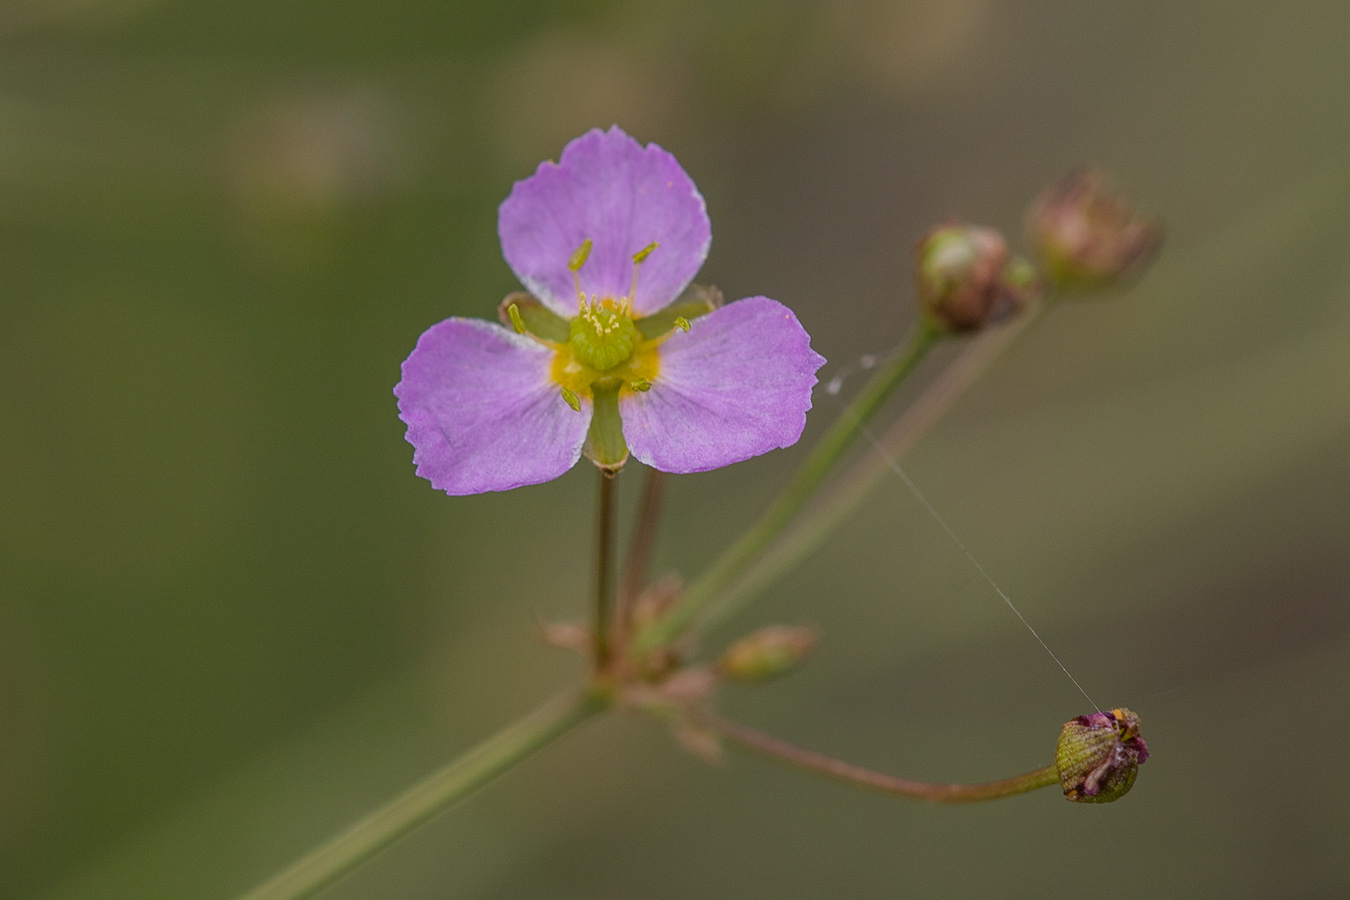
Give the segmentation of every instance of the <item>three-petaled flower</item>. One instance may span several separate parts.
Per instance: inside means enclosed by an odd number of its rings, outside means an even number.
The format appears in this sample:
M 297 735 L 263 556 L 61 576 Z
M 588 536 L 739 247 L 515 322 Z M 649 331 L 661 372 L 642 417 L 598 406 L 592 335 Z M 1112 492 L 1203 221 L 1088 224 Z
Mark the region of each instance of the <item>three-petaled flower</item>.
M 657 470 L 682 473 L 710 470 L 793 444 L 799 439 L 822 358 L 810 348 L 809 337 L 789 308 L 760 295 L 721 306 L 714 291 L 687 288 L 706 258 L 712 235 L 703 197 L 672 155 L 654 144 L 643 146 L 615 126 L 605 133 L 596 129 L 568 143 L 558 163 L 543 162 L 533 176 L 517 183 L 498 211 L 503 257 L 530 293 L 512 294 L 501 305 L 504 325 L 457 317 L 435 324 L 420 337 L 395 390 L 419 474 L 452 495 L 508 489 L 555 479 L 573 466 L 583 451 L 602 468 L 617 470 L 630 454 Z

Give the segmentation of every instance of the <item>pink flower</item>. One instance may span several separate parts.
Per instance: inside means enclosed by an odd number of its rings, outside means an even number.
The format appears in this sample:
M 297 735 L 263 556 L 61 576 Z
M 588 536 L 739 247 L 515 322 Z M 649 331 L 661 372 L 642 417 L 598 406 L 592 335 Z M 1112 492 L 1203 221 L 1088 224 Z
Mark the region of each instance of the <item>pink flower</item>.
M 718 306 L 701 297 L 674 305 L 705 260 L 712 236 L 703 198 L 673 156 L 654 144 L 643 146 L 616 127 L 592 131 L 568 143 L 558 163 L 544 162 L 531 177 L 517 183 L 498 211 L 503 256 L 531 294 L 507 298 L 514 329 L 476 319 L 450 318 L 427 329 L 404 364 L 395 392 L 419 474 L 452 495 L 508 489 L 555 479 L 575 464 L 584 450 L 598 465 L 616 470 L 630 454 L 653 468 L 678 473 L 712 470 L 798 441 L 822 358 L 810 348 L 809 337 L 789 308 L 762 296 Z

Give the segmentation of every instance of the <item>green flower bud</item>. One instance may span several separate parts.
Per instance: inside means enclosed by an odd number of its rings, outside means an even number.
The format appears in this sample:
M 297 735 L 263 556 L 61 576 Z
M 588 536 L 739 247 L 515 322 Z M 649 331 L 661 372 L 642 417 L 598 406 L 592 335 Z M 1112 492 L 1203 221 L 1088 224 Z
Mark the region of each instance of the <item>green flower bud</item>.
M 718 670 L 725 679 L 745 681 L 762 681 L 787 672 L 807 657 L 817 644 L 816 630 L 806 627 L 793 627 L 777 625 L 764 628 L 738 641 L 725 651 L 718 663 Z
M 920 306 L 926 316 L 942 330 L 954 333 L 973 331 L 1017 313 L 1042 293 L 1033 267 L 1024 260 L 1012 257 L 1003 236 L 990 228 L 950 224 L 937 227 L 926 235 L 916 247 L 916 290 Z
M 1028 214 L 1029 237 L 1050 280 L 1065 290 L 1095 290 L 1138 274 L 1151 259 L 1161 241 L 1162 229 L 1158 221 L 1139 215 L 1128 198 L 1111 190 L 1103 171 L 1085 168 L 1072 174 L 1043 194 L 1033 204 Z
M 1139 733 L 1139 717 L 1128 709 L 1116 708 L 1107 713 L 1099 712 L 1077 717 L 1064 725 L 1057 745 L 1055 765 L 1065 797 L 1071 801 L 1101 803 L 1117 800 L 1130 790 L 1135 780 L 1139 764 L 1147 760 L 1149 755 L 1146 744 Z

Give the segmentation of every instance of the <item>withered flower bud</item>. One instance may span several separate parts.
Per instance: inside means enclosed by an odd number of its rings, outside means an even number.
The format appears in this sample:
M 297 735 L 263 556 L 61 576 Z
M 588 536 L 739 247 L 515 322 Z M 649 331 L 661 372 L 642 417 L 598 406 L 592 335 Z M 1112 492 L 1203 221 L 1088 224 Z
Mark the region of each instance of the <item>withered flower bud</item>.
M 931 230 L 916 247 L 916 289 L 920 306 L 926 316 L 944 331 L 956 333 L 972 331 L 1015 314 L 1040 295 L 1040 284 L 1034 268 L 1024 260 L 1012 257 L 1003 236 L 993 229 L 949 223 Z
M 724 652 L 718 664 L 718 670 L 725 679 L 745 681 L 762 681 L 786 672 L 794 667 L 809 655 L 817 643 L 816 630 L 806 627 L 794 627 L 778 625 L 764 628 L 738 641 Z
M 1095 290 L 1139 273 L 1149 262 L 1161 241 L 1162 229 L 1156 220 L 1139 215 L 1128 198 L 1111 190 L 1104 173 L 1096 169 L 1083 169 L 1072 174 L 1044 193 L 1033 204 L 1028 214 L 1029 237 L 1050 280 L 1066 290 Z
M 1139 764 L 1147 760 L 1149 755 L 1146 744 L 1139 733 L 1139 717 L 1128 709 L 1116 708 L 1107 713 L 1099 712 L 1077 717 L 1064 725 L 1056 750 L 1056 769 L 1066 799 L 1077 802 L 1111 802 L 1125 795 L 1133 786 Z

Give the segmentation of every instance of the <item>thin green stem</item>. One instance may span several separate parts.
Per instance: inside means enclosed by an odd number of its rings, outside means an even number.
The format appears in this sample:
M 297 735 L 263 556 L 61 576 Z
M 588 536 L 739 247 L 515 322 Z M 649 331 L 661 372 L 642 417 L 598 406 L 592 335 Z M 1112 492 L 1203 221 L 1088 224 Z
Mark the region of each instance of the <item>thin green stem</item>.
M 594 664 L 597 671 L 604 669 L 610 661 L 612 628 L 611 618 L 613 537 L 614 499 L 614 483 L 618 473 L 598 468 L 599 485 L 597 509 L 596 557 L 594 643 Z
M 1057 772 L 1053 765 L 1010 778 L 991 782 L 968 784 L 925 782 L 902 778 L 868 769 L 799 747 L 742 724 L 710 714 L 701 714 L 698 721 L 735 745 L 771 759 L 838 781 L 885 794 L 932 803 L 964 803 L 985 801 L 1016 795 L 1059 783 Z
M 576 690 L 560 695 L 449 764 L 288 867 L 267 882 L 243 896 L 240 900 L 298 900 L 312 895 L 341 878 L 388 845 L 484 785 L 538 749 L 550 743 L 608 704 L 604 697 L 591 690 Z
M 918 365 L 943 335 L 933 326 L 925 322 L 917 326 L 907 343 L 878 370 L 818 443 L 792 479 L 754 525 L 701 577 L 690 585 L 667 615 L 636 637 L 635 648 L 638 652 L 648 651 L 671 641 L 689 628 L 719 594 L 737 578 L 787 525 L 820 485 L 866 423 L 891 394 Z
M 1045 300 L 1008 323 L 978 335 L 876 442 L 875 451 L 862 456 L 824 490 L 804 513 L 796 518 L 765 550 L 738 580 L 724 589 L 704 623 L 711 627 L 738 611 L 804 559 L 847 519 L 890 473 L 889 460 L 899 460 L 1047 307 Z
M 626 634 L 630 626 L 632 604 L 640 593 L 646 581 L 664 497 L 665 473 L 648 467 L 632 536 L 618 586 L 616 616 L 620 633 Z

